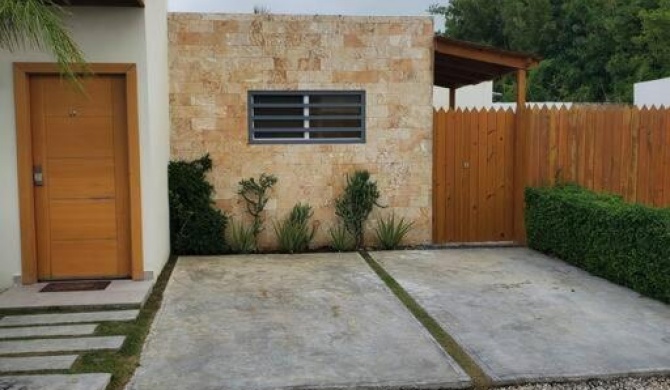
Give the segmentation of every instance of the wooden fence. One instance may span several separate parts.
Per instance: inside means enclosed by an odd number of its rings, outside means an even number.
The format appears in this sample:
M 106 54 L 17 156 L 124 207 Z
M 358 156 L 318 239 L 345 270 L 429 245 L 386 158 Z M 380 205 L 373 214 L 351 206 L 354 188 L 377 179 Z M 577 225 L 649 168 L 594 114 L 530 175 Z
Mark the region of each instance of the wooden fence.
M 434 118 L 434 242 L 523 241 L 523 203 L 519 201 L 525 185 L 550 185 L 558 181 L 575 182 L 593 190 L 621 194 L 629 201 L 664 207 L 670 205 L 670 109 L 642 109 L 620 106 L 578 106 L 570 109 L 536 108 L 523 110 L 519 115 L 510 110 L 436 111 Z

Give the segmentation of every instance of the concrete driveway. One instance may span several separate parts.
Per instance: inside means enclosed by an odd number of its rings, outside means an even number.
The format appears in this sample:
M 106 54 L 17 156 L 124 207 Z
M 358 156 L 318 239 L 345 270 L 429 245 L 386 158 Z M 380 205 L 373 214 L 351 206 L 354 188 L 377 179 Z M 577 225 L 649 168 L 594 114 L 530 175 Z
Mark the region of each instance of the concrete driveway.
M 331 389 L 372 388 L 459 388 L 469 386 L 469 378 L 439 346 L 377 277 L 357 253 L 344 254 L 264 255 L 193 258 L 180 258 L 165 292 L 163 305 L 155 320 L 141 359 L 141 365 L 129 387 L 137 390 L 170 389 L 269 389 L 308 388 Z
M 176 266 L 141 359 L 141 365 L 128 388 L 136 390 L 164 389 L 320 389 L 463 388 L 472 382 L 356 253 L 344 254 L 264 255 L 181 258 Z M 521 248 L 373 252 L 372 257 L 467 351 L 496 384 L 570 380 L 646 374 L 670 374 L 670 308 L 536 252 Z
M 498 384 L 512 382 L 558 380 L 618 376 L 636 374 L 670 373 L 670 307 L 603 280 L 564 263 L 524 248 L 496 248 L 492 249 L 458 249 L 427 251 L 376 252 L 371 254 L 428 313 L 440 323 Z

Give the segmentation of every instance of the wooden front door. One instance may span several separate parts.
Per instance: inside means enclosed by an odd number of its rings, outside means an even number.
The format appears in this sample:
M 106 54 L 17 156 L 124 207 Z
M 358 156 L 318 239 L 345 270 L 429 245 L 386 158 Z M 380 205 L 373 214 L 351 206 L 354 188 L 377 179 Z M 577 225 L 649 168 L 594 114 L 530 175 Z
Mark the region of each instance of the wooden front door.
M 30 93 L 30 117 L 31 121 L 37 261 L 37 272 L 39 280 L 87 278 L 117 278 L 129 276 L 131 270 L 129 192 L 128 143 L 125 76 L 109 75 L 88 77 L 82 81 L 82 90 L 56 75 L 31 75 L 29 83 Z

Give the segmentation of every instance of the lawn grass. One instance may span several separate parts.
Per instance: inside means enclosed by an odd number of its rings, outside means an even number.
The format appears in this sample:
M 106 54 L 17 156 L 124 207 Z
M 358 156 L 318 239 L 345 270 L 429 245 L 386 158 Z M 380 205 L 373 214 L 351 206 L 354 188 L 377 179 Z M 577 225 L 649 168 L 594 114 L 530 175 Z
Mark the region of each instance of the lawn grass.
M 410 296 L 390 274 L 365 251 L 359 252 L 366 262 L 380 278 L 415 317 L 429 332 L 440 345 L 459 365 L 471 378 L 473 382 L 473 387 L 478 390 L 489 389 L 492 385 L 492 380 L 465 350 L 458 344 L 454 338 L 450 335 Z
M 141 310 L 137 319 L 131 322 L 111 322 L 101 323 L 96 330 L 95 335 L 102 336 L 125 335 L 126 339 L 121 349 L 117 351 L 104 351 L 88 352 L 81 355 L 68 373 L 112 373 L 112 378 L 107 390 L 122 390 L 132 376 L 138 366 L 144 343 L 154 318 L 161 305 L 164 291 L 176 263 L 176 257 L 171 257 L 168 261 L 153 287 L 152 292 Z

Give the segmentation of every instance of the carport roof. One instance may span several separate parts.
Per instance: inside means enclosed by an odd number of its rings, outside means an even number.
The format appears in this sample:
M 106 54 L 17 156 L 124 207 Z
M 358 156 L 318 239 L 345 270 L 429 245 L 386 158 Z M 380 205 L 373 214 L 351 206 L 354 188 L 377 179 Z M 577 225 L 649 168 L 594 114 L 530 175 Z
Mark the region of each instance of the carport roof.
M 534 55 L 524 53 L 508 51 L 470 42 L 439 36 L 435 36 L 434 41 L 434 85 L 454 89 L 467 85 L 472 85 L 498 78 L 506 74 L 521 70 L 526 70 L 539 64 L 540 58 Z

